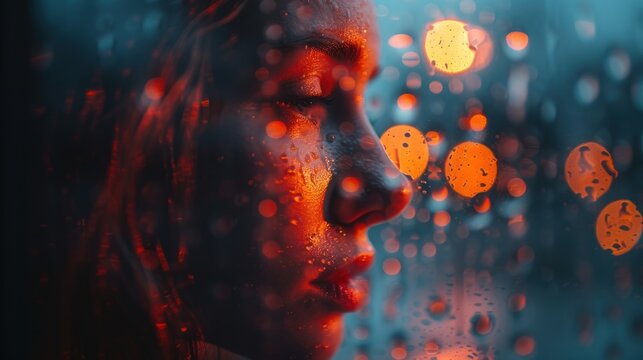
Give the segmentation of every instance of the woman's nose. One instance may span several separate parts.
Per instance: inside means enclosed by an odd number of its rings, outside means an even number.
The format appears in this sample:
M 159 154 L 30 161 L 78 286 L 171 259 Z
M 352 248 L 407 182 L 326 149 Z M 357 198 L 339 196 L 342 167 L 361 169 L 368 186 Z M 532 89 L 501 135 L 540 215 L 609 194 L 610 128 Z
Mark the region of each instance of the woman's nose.
M 406 207 L 410 200 L 412 193 L 411 184 L 407 177 L 401 173 L 389 159 L 372 129 L 368 129 L 366 135 L 359 137 L 351 137 L 346 140 L 344 148 L 326 193 L 324 214 L 327 221 L 340 225 L 360 225 L 369 226 L 395 217 Z

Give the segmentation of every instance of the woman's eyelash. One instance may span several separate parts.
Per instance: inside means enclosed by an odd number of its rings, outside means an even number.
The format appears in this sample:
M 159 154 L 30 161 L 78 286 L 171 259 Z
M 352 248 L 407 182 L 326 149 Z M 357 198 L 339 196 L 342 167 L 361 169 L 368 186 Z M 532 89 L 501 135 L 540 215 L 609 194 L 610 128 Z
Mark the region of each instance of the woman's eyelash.
M 279 100 L 278 104 L 284 105 L 296 108 L 298 111 L 303 112 L 315 105 L 323 105 L 328 104 L 333 102 L 335 98 L 334 96 L 313 96 L 309 97 L 296 97 Z

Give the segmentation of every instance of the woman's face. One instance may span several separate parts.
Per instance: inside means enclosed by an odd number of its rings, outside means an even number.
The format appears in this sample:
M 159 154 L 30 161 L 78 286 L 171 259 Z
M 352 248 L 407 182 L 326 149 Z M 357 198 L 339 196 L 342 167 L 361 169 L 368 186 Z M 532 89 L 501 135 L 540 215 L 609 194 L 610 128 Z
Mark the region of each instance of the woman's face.
M 373 262 L 374 251 L 366 235 L 367 227 L 397 215 L 407 204 L 411 195 L 410 184 L 388 159 L 366 117 L 362 105 L 365 86 L 376 72 L 378 59 L 378 36 L 371 5 L 368 1 L 264 1 L 259 4 L 249 3 L 232 26 L 227 47 L 220 53 L 212 76 L 222 108 L 210 121 L 204 134 L 198 139 L 194 217 L 200 224 L 197 240 L 188 245 L 185 261 L 189 273 L 180 280 L 182 296 L 197 319 L 206 340 L 247 356 L 262 358 L 329 358 L 340 344 L 342 333 L 342 314 L 360 308 L 367 299 L 367 283 L 360 278 Z

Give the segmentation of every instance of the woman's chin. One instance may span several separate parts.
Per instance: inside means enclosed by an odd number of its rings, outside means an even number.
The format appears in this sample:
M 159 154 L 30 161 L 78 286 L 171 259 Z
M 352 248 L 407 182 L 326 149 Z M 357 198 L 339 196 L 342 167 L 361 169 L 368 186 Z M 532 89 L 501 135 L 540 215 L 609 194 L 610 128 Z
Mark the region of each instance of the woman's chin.
M 271 322 L 253 336 L 244 336 L 239 333 L 227 338 L 210 339 L 212 342 L 218 344 L 231 351 L 252 359 L 302 359 L 323 360 L 330 359 L 341 344 L 343 337 L 343 317 L 340 313 L 324 314 L 311 312 L 307 314 L 297 313 L 283 314 L 282 322 Z
M 305 321 L 297 321 L 298 319 L 294 319 L 285 322 L 286 332 L 283 337 L 284 343 L 279 346 L 286 350 L 292 358 L 320 359 L 318 360 L 330 359 L 336 351 L 341 343 L 343 338 L 343 317 L 340 313 L 335 313 L 330 315 L 313 315 L 306 319 L 299 319 Z
M 248 354 L 251 359 L 312 359 L 323 360 L 331 358 L 341 343 L 343 336 L 343 319 L 340 314 L 328 315 L 315 314 L 311 313 L 307 317 L 303 315 L 292 315 L 285 317 L 282 324 L 271 329 L 265 329 L 259 345 L 252 354 Z

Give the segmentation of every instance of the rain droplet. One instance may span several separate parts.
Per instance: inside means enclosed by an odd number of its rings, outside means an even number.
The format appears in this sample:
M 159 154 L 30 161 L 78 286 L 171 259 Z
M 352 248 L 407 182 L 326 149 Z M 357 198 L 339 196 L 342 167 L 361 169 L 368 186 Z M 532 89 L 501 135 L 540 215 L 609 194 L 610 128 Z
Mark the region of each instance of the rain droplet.
M 495 317 L 491 314 L 484 314 L 476 313 L 471 319 L 471 330 L 472 334 L 481 336 L 488 335 L 494 329 L 495 321 Z

